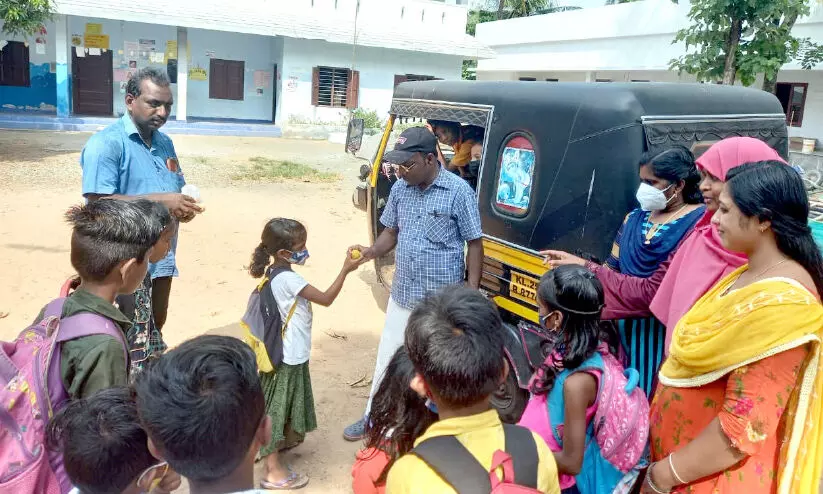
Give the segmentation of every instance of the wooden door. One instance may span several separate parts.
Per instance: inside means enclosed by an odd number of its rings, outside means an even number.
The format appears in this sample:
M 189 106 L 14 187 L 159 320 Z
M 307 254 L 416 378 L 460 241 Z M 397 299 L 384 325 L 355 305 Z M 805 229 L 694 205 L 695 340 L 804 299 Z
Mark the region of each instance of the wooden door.
M 106 50 L 97 55 L 86 54 L 78 58 L 76 50 L 72 50 L 72 77 L 73 99 L 73 113 L 80 115 L 113 116 L 113 79 L 112 50 Z

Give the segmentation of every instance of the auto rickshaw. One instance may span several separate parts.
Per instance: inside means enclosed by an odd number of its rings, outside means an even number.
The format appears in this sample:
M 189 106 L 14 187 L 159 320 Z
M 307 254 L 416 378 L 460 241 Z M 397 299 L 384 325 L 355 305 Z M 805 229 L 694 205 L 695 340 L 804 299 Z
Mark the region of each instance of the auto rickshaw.
M 507 356 L 512 373 L 491 400 L 505 422 L 517 422 L 528 399 L 528 382 L 535 368 L 543 362 L 551 339 L 538 325 L 535 288 L 547 268 L 538 252 L 547 249 L 565 250 L 598 262 L 605 260 L 624 216 L 635 207 L 635 193 L 639 184 L 638 161 L 643 151 L 660 151 L 675 145 L 685 145 L 698 156 L 713 143 L 730 136 L 750 136 L 764 140 L 786 158 L 789 150 L 784 110 L 775 96 L 759 90 L 710 84 L 427 81 L 403 83 L 396 88 L 385 129 L 371 164 L 361 167 L 361 180 L 352 202 L 366 213 L 372 242 L 383 229 L 379 221 L 395 176 L 381 158 L 394 144 L 392 137 L 410 125 L 423 125 L 426 120 L 443 120 L 484 128 L 483 153 L 476 189 L 483 232 L 484 260 L 481 288 L 498 306 L 505 323 Z M 393 254 L 375 260 L 378 277 L 383 285 L 390 288 L 393 271 Z M 362 123 L 352 121 L 346 147 L 350 153 L 358 151 L 362 137 Z

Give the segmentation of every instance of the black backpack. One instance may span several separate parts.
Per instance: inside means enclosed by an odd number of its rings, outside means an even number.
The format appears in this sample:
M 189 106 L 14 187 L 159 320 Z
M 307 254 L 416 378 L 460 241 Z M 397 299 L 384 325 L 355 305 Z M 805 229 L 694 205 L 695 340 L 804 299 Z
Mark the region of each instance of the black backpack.
M 539 458 L 534 437 L 531 431 L 521 426 L 503 424 L 505 440 L 505 451 L 497 451 L 493 458 L 491 471 L 487 471 L 479 461 L 453 436 L 440 436 L 427 439 L 410 451 L 423 461 L 459 494 L 537 493 L 538 471 Z M 504 474 L 502 480 L 498 477 L 497 472 L 502 467 Z
M 290 309 L 287 319 L 284 324 L 270 285 L 276 276 L 286 271 L 290 271 L 289 267 L 270 268 L 264 277 L 249 297 L 246 311 L 241 320 L 241 325 L 245 330 L 245 340 L 255 352 L 257 359 L 258 367 L 261 372 L 272 372 L 283 362 L 283 337 L 289 322 L 295 311 L 297 304 L 297 299 Z

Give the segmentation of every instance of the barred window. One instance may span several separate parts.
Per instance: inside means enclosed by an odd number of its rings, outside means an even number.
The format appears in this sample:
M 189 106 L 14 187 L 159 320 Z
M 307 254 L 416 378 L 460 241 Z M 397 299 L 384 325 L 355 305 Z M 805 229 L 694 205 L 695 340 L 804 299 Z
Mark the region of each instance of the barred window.
M 312 101 L 312 105 L 316 106 L 336 108 L 356 108 L 358 103 L 359 72 L 344 68 L 322 66 L 313 68 Z

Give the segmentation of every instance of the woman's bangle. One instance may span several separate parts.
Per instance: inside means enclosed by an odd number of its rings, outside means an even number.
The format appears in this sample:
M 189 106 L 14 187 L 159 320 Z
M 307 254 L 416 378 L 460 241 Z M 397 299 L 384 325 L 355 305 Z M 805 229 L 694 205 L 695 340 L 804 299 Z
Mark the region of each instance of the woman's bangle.
M 655 462 L 650 465 L 648 469 L 645 477 L 645 481 L 651 490 L 658 494 L 669 494 L 672 492 L 669 490 L 664 490 L 655 485 L 652 479 L 652 471 L 654 467 L 657 463 Z
M 680 484 L 684 484 L 688 483 L 686 482 L 680 477 L 675 468 L 673 462 L 673 453 L 669 455 L 668 460 L 669 465 L 671 473 L 672 473 L 676 481 Z

